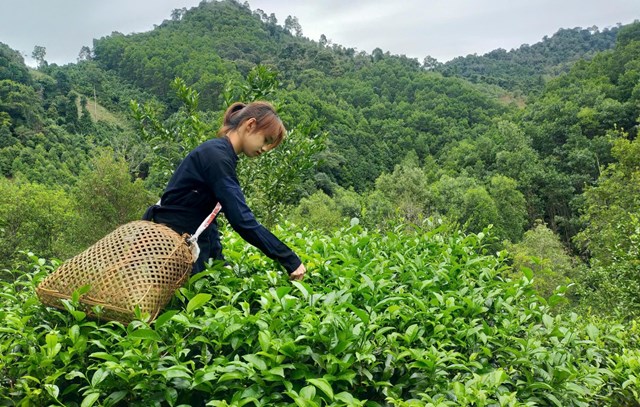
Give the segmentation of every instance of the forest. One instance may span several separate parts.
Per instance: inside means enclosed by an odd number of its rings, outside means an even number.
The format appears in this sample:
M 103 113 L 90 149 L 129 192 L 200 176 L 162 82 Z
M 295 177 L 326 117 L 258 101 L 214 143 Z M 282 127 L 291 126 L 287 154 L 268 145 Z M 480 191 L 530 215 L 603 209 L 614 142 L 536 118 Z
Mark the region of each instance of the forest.
M 563 28 L 535 44 L 460 57 L 444 63 L 427 56 L 421 61 L 374 48 L 370 53 L 330 42 L 325 36 L 309 40 L 293 15 L 280 24 L 274 16 L 234 0 L 204 1 L 192 9 L 177 9 L 151 31 L 126 35 L 116 31 L 81 49 L 76 63 L 60 66 L 48 63 L 44 47 L 34 47 L 37 68 L 28 67 L 20 53 L 0 41 L 0 319 L 7 321 L 0 329 L 0 405 L 114 405 L 481 406 L 638 406 L 640 397 L 639 331 L 640 295 L 640 22 L 608 28 Z M 89 318 L 76 301 L 67 302 L 65 312 L 42 306 L 33 288 L 66 259 L 79 253 L 118 226 L 141 217 L 147 206 L 157 201 L 172 172 L 189 151 L 217 134 L 225 108 L 235 101 L 267 100 L 275 105 L 289 133 L 282 146 L 255 160 L 240 159 L 238 174 L 248 202 L 258 218 L 303 257 L 309 273 L 303 282 L 288 282 L 277 264 L 246 243 L 224 222 L 220 225 L 231 270 L 215 264 L 186 283 L 156 321 L 102 322 Z

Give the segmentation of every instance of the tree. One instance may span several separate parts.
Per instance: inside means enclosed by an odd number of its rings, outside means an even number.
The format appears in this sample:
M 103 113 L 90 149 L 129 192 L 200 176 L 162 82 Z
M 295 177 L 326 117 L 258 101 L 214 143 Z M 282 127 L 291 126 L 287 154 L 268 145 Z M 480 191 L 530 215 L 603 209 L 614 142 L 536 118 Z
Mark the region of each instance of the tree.
M 10 117 L 13 124 L 20 124 L 32 127 L 42 120 L 42 106 L 40 98 L 33 88 L 33 87 L 7 79 L 5 80 L 0 80 L 0 112 L 6 112 Z
M 490 178 L 489 193 L 495 203 L 498 214 L 498 219 L 496 223 L 496 232 L 498 236 L 503 239 L 507 239 L 512 242 L 517 242 L 521 239 L 527 224 L 527 214 L 526 201 L 524 196 L 517 188 L 517 181 L 501 175 L 496 175 Z
M 254 15 L 258 16 L 258 17 L 262 22 L 267 23 L 268 19 L 268 17 L 266 13 L 261 9 L 257 8 L 254 12 L 253 11 Z
M 583 230 L 576 235 L 575 240 L 591 259 L 605 265 L 613 265 L 626 256 L 632 248 L 632 243 L 628 237 L 635 233 L 633 218 L 640 216 L 640 206 L 638 200 L 640 193 L 640 138 L 630 140 L 625 133 L 618 133 L 617 138 L 613 141 L 612 154 L 617 161 L 611 164 L 604 169 L 596 185 L 585 190 L 582 214 L 580 218 L 585 226 Z
M 308 198 L 303 198 L 293 212 L 291 219 L 296 224 L 304 226 L 309 226 L 315 229 L 323 229 L 329 231 L 333 230 L 339 226 L 342 220 L 342 216 L 336 203 L 333 199 L 321 191 L 317 191 Z
M 640 41 L 640 23 L 637 19 L 633 24 L 630 24 L 620 29 L 617 36 L 616 42 L 619 47 L 624 47 L 634 41 Z
M 74 202 L 80 219 L 77 225 L 76 237 L 78 246 L 85 247 L 95 242 L 121 225 L 133 220 L 140 219 L 144 211 L 155 199 L 144 187 L 141 179 L 132 180 L 127 163 L 121 158 L 114 157 L 112 150 L 106 149 L 98 152 L 91 162 L 90 168 L 81 174 L 73 191 Z
M 38 68 L 46 67 L 47 65 L 47 61 L 45 60 L 46 52 L 46 48 L 42 46 L 36 45 L 33 50 L 31 55 L 33 59 L 37 62 L 38 66 Z
M 376 47 L 372 52 L 372 60 L 375 62 L 377 62 L 383 59 L 384 57 L 384 52 L 378 47 Z
M 82 46 L 79 52 L 78 59 L 77 57 L 78 62 L 83 61 L 88 61 L 92 59 L 92 53 L 91 49 L 87 46 Z
M 24 84 L 31 84 L 32 80 L 28 70 L 24 62 L 24 58 L 19 52 L 12 49 L 6 45 L 0 42 L 0 80 L 9 80 Z
M 423 169 L 419 167 L 415 153 L 414 151 L 400 164 L 395 167 L 393 173 L 389 174 L 384 173 L 377 178 L 375 185 L 376 191 L 379 191 L 387 200 L 391 202 L 396 209 L 396 214 L 407 222 L 418 224 L 423 219 L 431 215 L 429 212 L 429 197 L 428 179 L 427 175 Z
M 585 305 L 605 314 L 627 317 L 634 317 L 640 315 L 640 301 L 638 295 L 640 288 L 640 201 L 640 138 L 630 140 L 625 133 L 619 133 L 613 142 L 612 155 L 618 161 L 607 166 L 603 171 L 595 186 L 587 188 L 583 194 L 584 203 L 580 219 L 584 225 L 584 229 L 575 236 L 574 240 L 584 252 L 589 261 L 590 267 L 579 274 L 578 294 Z
M 495 225 L 499 223 L 498 210 L 495 202 L 484 187 L 478 186 L 469 189 L 464 193 L 463 198 L 462 212 L 459 220 L 465 227 L 469 232 L 478 233 L 490 225 Z
M 305 125 L 299 124 L 288 132 L 287 136 L 279 147 L 255 160 L 243 158 L 238 165 L 238 176 L 253 210 L 265 225 L 270 226 L 282 217 L 285 207 L 297 204 L 303 192 L 303 185 L 306 179 L 310 178 L 317 163 L 316 156 L 326 148 L 326 134 L 316 132 L 316 125 Z
M 548 298 L 552 295 L 558 286 L 569 284 L 574 276 L 579 260 L 572 258 L 558 236 L 543 223 L 539 220 L 533 228 L 524 233 L 524 237 L 521 242 L 510 245 L 506 248 L 512 254 L 514 270 L 520 273 L 526 268 L 533 270 L 534 286 L 544 298 Z
M 72 230 L 70 226 L 76 222 L 76 217 L 70 196 L 61 188 L 53 188 L 34 183 L 13 181 L 0 177 L 0 268 L 10 267 L 20 256 L 19 251 L 31 251 L 40 256 L 51 258 L 64 258 L 74 253 L 75 248 L 72 244 Z
M 440 62 L 435 58 L 429 55 L 427 55 L 424 59 L 422 64 L 422 68 L 426 70 L 433 70 L 443 65 L 441 62 Z
M 320 38 L 319 39 L 319 45 L 324 48 L 325 47 L 326 47 L 329 42 L 325 34 L 321 34 Z
M 302 37 L 303 34 L 301 25 L 300 24 L 297 17 L 293 17 L 290 15 L 285 19 L 284 28 L 284 29 L 292 33 L 297 37 Z
M 186 8 L 182 8 L 180 9 L 173 9 L 171 13 L 171 17 L 172 21 L 177 21 L 181 20 L 184 16 L 186 14 L 187 10 Z
M 137 129 L 143 140 L 149 144 L 154 154 L 149 158 L 152 172 L 152 188 L 163 188 L 177 166 L 187 153 L 203 142 L 207 140 L 209 134 L 215 133 L 212 127 L 202 119 L 201 113 L 198 109 L 199 95 L 194 89 L 186 85 L 183 79 L 177 77 L 171 84 L 183 104 L 182 109 L 173 117 L 166 120 L 161 119 L 162 112 L 158 105 L 153 103 L 140 104 L 136 101 L 131 101 L 130 108 L 134 119 L 137 123 Z

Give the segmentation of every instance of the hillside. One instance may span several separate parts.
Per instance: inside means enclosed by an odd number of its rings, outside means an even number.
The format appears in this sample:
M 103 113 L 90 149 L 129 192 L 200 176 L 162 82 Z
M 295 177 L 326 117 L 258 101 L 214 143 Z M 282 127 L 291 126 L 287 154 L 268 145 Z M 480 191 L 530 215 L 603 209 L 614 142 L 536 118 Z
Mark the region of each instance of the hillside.
M 171 106 L 177 106 L 168 85 L 176 77 L 181 77 L 200 93 L 200 108 L 215 109 L 222 104 L 222 98 L 227 82 L 239 82 L 256 63 L 271 66 L 279 73 L 281 88 L 274 98 L 281 104 L 288 125 L 320 122 L 321 129 L 330 133 L 330 150 L 336 163 L 349 162 L 350 166 L 332 165 L 323 168 L 323 172 L 343 187 L 354 187 L 358 192 L 368 189 L 382 172 L 389 171 L 408 151 L 415 150 L 421 160 L 429 154 L 437 156 L 447 141 L 474 134 L 479 127 L 488 125 L 491 117 L 500 115 L 509 108 L 462 80 L 422 71 L 417 61 L 395 56 L 358 54 L 338 46 L 331 48 L 293 35 L 234 2 L 210 2 L 189 10 L 178 20 L 165 22 L 152 32 L 128 36 L 116 34 L 94 41 L 94 60 L 102 67 L 130 82 L 153 93 Z
M 517 182 L 517 189 L 526 197 L 528 225 L 540 217 L 562 232 L 567 242 L 576 231 L 576 212 L 571 203 L 585 186 L 593 183 L 598 173 L 594 163 L 574 165 L 566 157 L 584 149 L 598 151 L 597 163 L 604 166 L 611 161 L 604 134 L 616 124 L 634 132 L 631 90 L 616 93 L 597 85 L 594 89 L 598 96 L 576 98 L 579 93 L 563 95 L 557 103 L 568 108 L 564 123 L 559 123 L 547 106 L 559 88 L 553 82 L 536 98 L 529 94 L 516 98 L 484 83 L 472 84 L 463 78 L 449 77 L 422 68 L 417 61 L 380 52 L 368 54 L 338 45 L 329 46 L 301 37 L 262 14 L 232 1 L 203 2 L 197 7 L 177 13 L 150 32 L 125 36 L 118 33 L 96 40 L 89 59 L 66 67 L 45 66 L 32 76 L 20 58 L 8 52 L 6 78 L 18 87 L 24 101 L 3 107 L 12 120 L 2 130 L 11 134 L 0 150 L 0 164 L 6 177 L 27 173 L 30 180 L 51 183 L 64 178 L 72 182 L 82 162 L 70 163 L 64 173 L 54 177 L 58 169 L 38 170 L 47 163 L 87 159 L 87 152 L 95 146 L 110 146 L 130 156 L 131 168 L 144 176 L 150 164 L 144 153 L 130 151 L 136 136 L 124 129 L 137 126 L 86 120 L 77 108 L 77 94 L 96 95 L 99 104 L 128 120 L 130 99 L 158 104 L 163 119 L 178 111 L 182 103 L 170 85 L 177 76 L 198 93 L 199 110 L 212 112 L 205 121 L 213 128 L 223 102 L 244 86 L 245 77 L 260 63 L 278 74 L 269 98 L 278 104 L 288 127 L 306 126 L 328 135 L 327 149 L 321 155 L 315 175 L 291 202 L 320 189 L 332 197 L 341 187 L 363 194 L 376 188 L 376 181 L 382 174 L 391 174 L 404 159 L 415 154 L 419 167 L 431 163 L 426 170 L 431 184 L 451 176 L 467 188 L 487 188 L 492 176 L 505 175 Z M 609 30 L 579 29 L 563 30 L 537 44 L 504 53 L 498 50 L 481 60 L 507 63 L 488 67 L 493 77 L 535 78 L 529 70 L 545 71 L 587 56 L 595 61 L 590 66 L 586 61 L 573 71 L 601 63 L 596 50 L 610 48 L 618 28 Z M 502 149 L 515 147 L 505 145 L 501 121 L 514 123 L 513 132 L 528 131 L 520 146 L 531 145 L 529 172 L 505 167 L 499 162 Z M 454 209 L 433 192 L 431 197 L 417 200 L 426 214 L 451 214 L 460 221 L 472 216 Z M 70 145 L 92 142 L 74 154 L 62 155 L 53 134 L 61 128 Z M 583 133 L 587 141 L 595 138 L 597 146 L 584 147 L 592 141 L 567 144 L 567 132 Z M 574 82 L 592 81 L 588 67 L 586 77 L 571 73 L 558 80 Z M 36 152 L 33 140 L 41 135 L 49 142 Z M 628 81 L 632 80 L 634 69 L 620 66 Z M 532 107 L 523 109 L 520 101 L 527 96 Z M 610 86 L 621 86 L 617 78 L 609 77 Z M 538 134 L 544 127 L 558 135 Z M 517 74 L 508 74 L 507 66 L 518 69 Z M 579 112 L 586 116 L 576 121 Z M 162 188 L 158 181 L 152 188 Z
M 408 58 L 376 50 L 371 54 L 309 40 L 235 0 L 205 1 L 191 10 L 179 10 L 149 33 L 126 35 L 117 33 L 95 40 L 93 48 L 78 64 L 26 67 L 20 54 L 0 42 L 0 297 L 0 405 L 142 406 L 400 406 L 638 406 L 640 383 L 638 318 L 640 314 L 640 137 L 640 22 L 602 32 L 591 29 L 563 30 L 535 45 L 452 61 L 462 72 L 439 72 Z M 102 308 L 80 305 L 81 287 L 61 310 L 43 306 L 34 293 L 36 285 L 65 259 L 77 254 L 120 225 L 136 219 L 157 199 L 177 164 L 190 149 L 213 136 L 229 102 L 259 100 L 274 102 L 289 132 L 281 146 L 255 160 L 240 158 L 237 173 L 248 203 L 258 219 L 299 256 L 308 270 L 304 281 L 289 281 L 282 267 L 248 244 L 222 219 L 218 219 L 227 265 L 214 261 L 177 291 L 165 311 L 153 322 L 140 312 L 130 324 L 92 319 Z
M 606 28 L 601 31 L 596 27 L 588 28 L 581 28 L 577 27 L 572 29 L 561 29 L 550 37 L 545 36 L 540 42 L 531 45 L 524 44 L 518 48 L 507 51 L 503 49 L 494 50 L 481 56 L 475 55 L 461 56 L 438 66 L 433 69 L 447 76 L 454 76 L 464 78 L 474 83 L 484 83 L 496 85 L 513 92 L 525 95 L 540 92 L 549 79 L 569 71 L 570 68 L 576 61 L 593 58 L 597 53 L 611 49 L 615 46 L 616 37 L 619 27 Z
M 497 86 L 444 75 L 421 67 L 418 61 L 377 51 L 369 54 L 340 46 L 310 41 L 260 13 L 234 1 L 202 2 L 198 7 L 178 13 L 148 33 L 125 35 L 117 33 L 97 40 L 85 60 L 62 67 L 44 64 L 37 71 L 27 69 L 19 54 L 3 45 L 0 84 L 3 144 L 0 148 L 0 167 L 5 177 L 19 185 L 24 180 L 70 191 L 102 147 L 110 147 L 116 160 L 125 160 L 131 179 L 142 178 L 151 195 L 158 195 L 179 159 L 198 142 L 212 136 L 226 102 L 240 99 L 265 98 L 275 103 L 291 133 L 291 146 L 253 164 L 242 163 L 239 170 L 250 204 L 268 223 L 284 217 L 318 228 L 333 228 L 354 217 L 368 227 L 386 229 L 397 221 L 418 222 L 430 217 L 442 218 L 474 233 L 493 224 L 497 250 L 505 242 L 519 243 L 526 232 L 541 221 L 557 234 L 574 255 L 591 256 L 573 238 L 589 228 L 584 191 L 598 187 L 598 179 L 607 166 L 615 166 L 620 158 L 611 151 L 616 141 L 637 136 L 638 23 L 616 29 L 616 47 L 593 54 L 615 31 L 563 30 L 533 47 L 542 68 L 564 63 L 563 50 L 575 58 L 590 56 L 571 64 L 569 71 L 549 80 L 540 92 L 514 97 Z M 119 119 L 115 122 L 91 120 L 77 94 L 88 96 Z M 22 238 L 19 249 L 11 239 L 5 243 L 12 253 L 29 248 L 29 239 Z M 512 63 L 528 61 L 522 48 L 512 52 Z M 19 202 L 7 202 L 5 211 L 19 210 Z M 43 252 L 57 252 L 51 241 Z

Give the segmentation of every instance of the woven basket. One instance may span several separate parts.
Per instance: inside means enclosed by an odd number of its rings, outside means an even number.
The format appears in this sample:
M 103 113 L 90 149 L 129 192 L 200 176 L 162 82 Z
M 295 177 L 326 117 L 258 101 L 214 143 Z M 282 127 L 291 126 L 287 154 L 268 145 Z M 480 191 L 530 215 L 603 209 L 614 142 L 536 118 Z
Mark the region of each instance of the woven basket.
M 84 305 L 84 311 L 93 316 L 92 306 L 98 305 L 103 308 L 100 318 L 128 323 L 134 318 L 136 305 L 144 313 L 149 313 L 153 321 L 156 317 L 188 277 L 192 269 L 193 259 L 192 251 L 185 238 L 166 226 L 148 221 L 135 221 L 121 226 L 78 255 L 68 260 L 42 281 L 36 289 L 38 297 L 46 305 L 64 309 L 61 299 L 70 299 L 74 291 L 83 286 L 90 285 L 90 290 L 79 298 L 80 303 Z

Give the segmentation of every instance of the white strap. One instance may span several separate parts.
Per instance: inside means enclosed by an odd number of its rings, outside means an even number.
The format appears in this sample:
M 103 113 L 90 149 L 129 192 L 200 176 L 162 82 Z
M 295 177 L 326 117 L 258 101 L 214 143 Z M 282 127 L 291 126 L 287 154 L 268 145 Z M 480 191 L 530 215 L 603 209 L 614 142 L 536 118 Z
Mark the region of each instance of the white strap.
M 210 215 L 203 221 L 194 234 L 186 240 L 190 243 L 197 243 L 198 238 L 203 231 L 208 227 L 215 218 L 221 209 L 221 204 L 217 203 Z
M 198 238 L 203 231 L 208 227 L 215 218 L 221 209 L 221 204 L 218 202 L 211 213 L 204 220 L 193 235 L 192 235 L 187 239 L 187 243 L 191 245 L 191 249 L 194 263 L 198 259 L 200 251 L 199 247 L 197 243 Z M 161 206 L 161 200 L 159 200 L 156 205 Z

